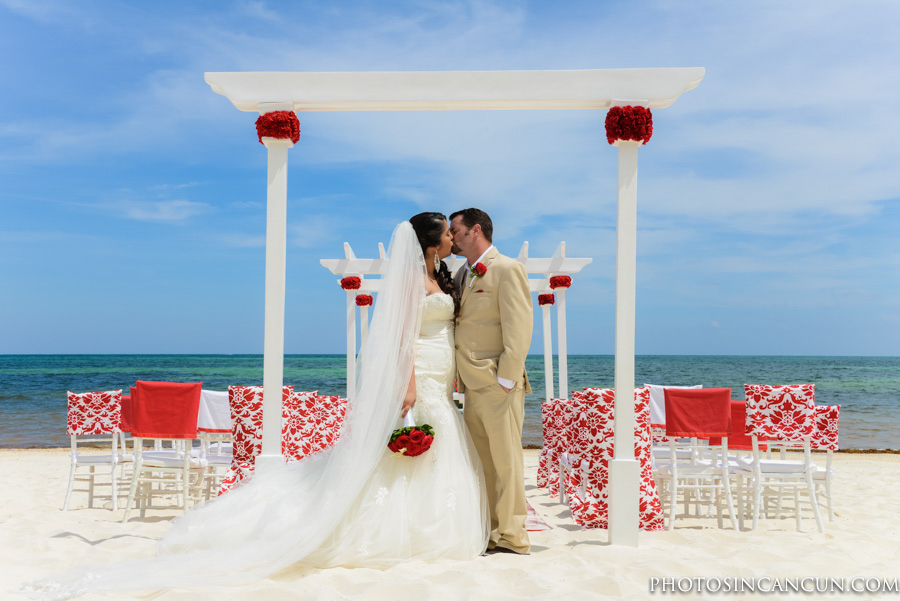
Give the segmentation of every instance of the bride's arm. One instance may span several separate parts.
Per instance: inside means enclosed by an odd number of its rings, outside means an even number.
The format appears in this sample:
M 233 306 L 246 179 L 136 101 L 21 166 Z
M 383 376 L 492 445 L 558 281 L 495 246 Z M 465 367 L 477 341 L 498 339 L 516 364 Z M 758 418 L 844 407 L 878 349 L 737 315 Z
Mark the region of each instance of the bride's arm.
M 403 403 L 401 413 L 401 417 L 405 417 L 410 409 L 412 409 L 416 401 L 416 396 L 415 367 L 413 366 L 409 384 L 407 390 Z

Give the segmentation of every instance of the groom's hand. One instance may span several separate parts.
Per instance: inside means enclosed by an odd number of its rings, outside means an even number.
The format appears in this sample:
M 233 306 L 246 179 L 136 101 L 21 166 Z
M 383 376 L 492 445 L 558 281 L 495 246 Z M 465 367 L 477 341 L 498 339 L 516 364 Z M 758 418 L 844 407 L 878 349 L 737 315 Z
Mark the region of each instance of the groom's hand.
M 502 389 L 507 393 L 512 389 L 501 384 L 499 384 Z

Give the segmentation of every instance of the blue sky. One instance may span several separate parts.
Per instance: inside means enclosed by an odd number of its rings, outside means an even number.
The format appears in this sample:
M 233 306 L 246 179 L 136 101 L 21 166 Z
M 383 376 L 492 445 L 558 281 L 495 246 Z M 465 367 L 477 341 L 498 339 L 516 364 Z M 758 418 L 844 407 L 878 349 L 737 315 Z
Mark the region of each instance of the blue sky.
M 646 354 L 900 355 L 900 172 L 898 92 L 900 88 L 900 4 L 892 1 L 490 2 L 104 2 L 0 0 L 0 353 L 257 353 L 262 352 L 266 152 L 256 139 L 253 114 L 238 111 L 203 82 L 204 71 L 326 71 L 706 67 L 706 79 L 669 108 L 654 112 L 654 137 L 640 153 L 636 353 Z M 567 294 L 570 353 L 611 354 L 614 348 L 616 151 L 605 142 L 602 111 L 523 111 L 519 112 L 301 113 L 302 139 L 289 158 L 286 353 L 344 352 L 343 293 L 318 259 L 340 257 L 346 240 L 360 256 L 374 256 L 397 222 L 423 210 L 451 211 L 468 206 L 482 207 L 494 217 L 496 246 L 513 256 L 527 239 L 533 256 L 548 256 L 565 240 L 569 256 L 594 258 Z M 537 327 L 532 350 L 543 349 Z

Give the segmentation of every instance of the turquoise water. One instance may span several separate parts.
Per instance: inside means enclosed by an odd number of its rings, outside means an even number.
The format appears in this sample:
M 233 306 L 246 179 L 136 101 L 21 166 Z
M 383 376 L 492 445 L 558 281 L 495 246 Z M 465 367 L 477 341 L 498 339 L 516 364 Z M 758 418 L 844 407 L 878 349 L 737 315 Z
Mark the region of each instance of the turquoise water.
M 24 448 L 69 445 L 65 432 L 67 389 L 78 392 L 127 388 L 137 380 L 202 381 L 207 389 L 226 390 L 229 385 L 261 385 L 263 359 L 261 355 L 0 355 L 0 448 Z M 637 356 L 635 364 L 636 383 L 682 385 L 701 384 L 705 387 L 732 387 L 732 398 L 741 398 L 744 383 L 786 384 L 815 382 L 817 404 L 842 404 L 840 435 L 841 448 L 900 448 L 900 357 Z M 342 355 L 290 355 L 285 357 L 284 382 L 303 390 L 318 390 L 323 394 L 345 394 L 346 358 Z M 569 356 L 568 361 L 569 390 L 590 387 L 613 387 L 613 356 Z M 526 421 L 522 440 L 526 444 L 541 444 L 540 405 L 544 398 L 543 356 L 535 355 L 528 357 L 527 367 L 535 393 L 526 398 Z

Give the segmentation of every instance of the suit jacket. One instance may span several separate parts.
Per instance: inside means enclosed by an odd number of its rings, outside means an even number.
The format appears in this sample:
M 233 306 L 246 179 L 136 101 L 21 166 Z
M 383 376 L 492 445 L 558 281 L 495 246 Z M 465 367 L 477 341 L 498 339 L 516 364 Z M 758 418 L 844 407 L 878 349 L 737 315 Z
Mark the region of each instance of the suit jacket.
M 499 253 L 496 248 L 491 248 L 481 262 L 488 268 L 483 276 L 471 276 L 463 283 L 468 267 L 465 263 L 453 278 L 461 290 L 461 310 L 456 322 L 456 357 L 459 391 L 463 392 L 465 388 L 478 389 L 497 383 L 497 376 L 517 383 L 524 382 L 526 393 L 532 392 L 525 370 L 525 361 L 531 342 L 533 323 L 533 307 L 526 269 L 521 263 Z

